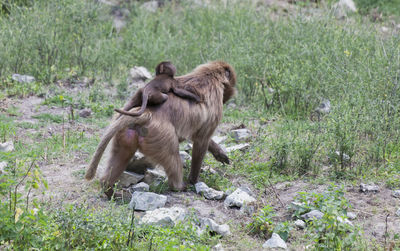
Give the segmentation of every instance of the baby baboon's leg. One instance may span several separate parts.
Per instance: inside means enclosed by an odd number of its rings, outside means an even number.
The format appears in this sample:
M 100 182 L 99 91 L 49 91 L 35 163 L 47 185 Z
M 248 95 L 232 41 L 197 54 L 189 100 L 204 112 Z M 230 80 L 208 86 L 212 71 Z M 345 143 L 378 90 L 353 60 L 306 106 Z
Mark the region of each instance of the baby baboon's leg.
M 179 88 L 172 88 L 173 93 L 178 96 L 182 98 L 192 100 L 198 102 L 202 101 L 201 100 L 199 96 L 187 90 Z
M 120 132 L 116 134 L 112 141 L 112 146 L 106 169 L 103 176 L 100 180 L 103 185 L 105 190 L 105 193 L 110 199 L 113 194 L 113 186 L 123 172 L 126 168 L 131 158 L 132 158 L 138 147 L 138 136 L 136 130 L 129 129 L 125 129 Z
M 142 96 L 143 90 L 142 88 L 138 90 L 137 91 L 132 98 L 131 96 L 129 101 L 124 105 L 123 110 L 128 111 L 132 108 L 135 107 L 141 106 L 142 102 Z

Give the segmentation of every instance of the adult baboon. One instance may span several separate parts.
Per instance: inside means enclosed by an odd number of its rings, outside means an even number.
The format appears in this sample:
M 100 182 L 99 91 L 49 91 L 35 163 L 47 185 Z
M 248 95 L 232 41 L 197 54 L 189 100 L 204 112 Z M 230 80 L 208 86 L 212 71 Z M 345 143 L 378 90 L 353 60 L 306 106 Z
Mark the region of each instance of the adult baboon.
M 173 78 L 176 73 L 176 68 L 170 61 L 165 61 L 158 64 L 156 68 L 156 77 L 148 83 L 146 85 L 144 88 L 138 90 L 137 92 L 124 107 L 123 110 L 119 109 L 115 109 L 117 112 L 125 115 L 136 116 L 142 115 L 144 111 L 148 104 L 157 105 L 163 103 L 168 97 L 167 93 L 172 92 L 179 97 L 195 101 L 200 103 L 200 98 L 196 94 L 182 88 L 177 87 L 178 82 Z M 127 112 L 132 108 L 141 105 L 141 109 L 137 112 Z
M 129 161 L 136 151 L 140 150 L 146 157 L 163 166 L 167 174 L 170 188 L 177 190 L 185 189 L 183 178 L 182 164 L 179 154 L 179 142 L 185 139 L 193 140 L 192 160 L 189 181 L 193 184 L 197 182 L 202 161 L 208 148 L 216 156 L 225 154 L 215 142 L 209 141 L 222 117 L 223 104 L 235 94 L 236 75 L 234 70 L 229 64 L 219 61 L 215 61 L 198 66 L 191 73 L 176 78 L 182 88 L 188 87 L 194 89 L 201 99 L 201 103 L 191 103 L 168 92 L 168 99 L 160 106 L 148 107 L 144 114 L 137 117 L 121 116 L 107 129 L 106 136 L 101 141 L 86 174 L 87 179 L 93 178 L 98 163 L 102 153 L 110 138 L 115 134 L 113 139 L 111 153 L 104 176 L 100 180 L 110 190 L 105 191 L 109 197 L 112 193 L 112 186 L 126 167 Z M 142 128 L 146 128 L 147 133 L 143 136 L 139 135 Z M 126 127 L 131 122 L 134 126 Z

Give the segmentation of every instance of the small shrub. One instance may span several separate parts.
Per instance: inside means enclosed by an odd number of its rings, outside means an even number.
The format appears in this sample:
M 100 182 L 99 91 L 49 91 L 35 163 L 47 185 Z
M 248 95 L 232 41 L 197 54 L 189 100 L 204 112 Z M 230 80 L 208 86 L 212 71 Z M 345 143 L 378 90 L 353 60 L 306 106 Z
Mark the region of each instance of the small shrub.
M 272 207 L 268 205 L 266 205 L 257 213 L 253 216 L 252 221 L 251 223 L 247 225 L 247 228 L 250 233 L 258 236 L 261 238 L 265 238 L 269 237 L 272 233 L 273 229 L 274 231 L 275 224 L 272 219 L 272 217 L 276 216 L 276 215 Z

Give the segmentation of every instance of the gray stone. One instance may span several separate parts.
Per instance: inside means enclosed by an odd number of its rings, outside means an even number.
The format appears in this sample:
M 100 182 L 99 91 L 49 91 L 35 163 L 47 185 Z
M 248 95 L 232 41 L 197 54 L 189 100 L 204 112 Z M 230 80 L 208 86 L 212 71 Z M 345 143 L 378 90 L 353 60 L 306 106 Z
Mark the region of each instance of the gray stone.
M 305 209 L 305 204 L 303 203 L 298 202 L 294 201 L 292 202 L 291 202 L 289 206 L 293 211 L 297 211 L 301 209 Z
M 347 217 L 351 220 L 355 220 L 357 218 L 357 214 L 353 212 L 347 212 Z
M 164 170 L 157 168 L 153 168 L 155 169 L 148 169 L 145 174 L 144 178 L 144 182 L 150 185 L 155 184 L 153 185 L 157 185 L 160 184 L 166 180 L 166 174 Z
M 306 227 L 306 223 L 302 220 L 299 219 L 294 222 L 294 223 L 297 228 L 301 229 L 305 229 Z
M 287 250 L 287 246 L 285 242 L 278 234 L 274 233 L 273 233 L 270 239 L 265 242 L 262 247 L 264 248 L 262 249 L 273 250 L 278 250 L 276 249 L 283 250 Z
M 215 135 L 217 136 L 213 136 L 212 139 L 215 143 L 219 144 L 224 142 L 225 140 L 226 142 L 227 136 L 221 136 Z
M 246 192 L 238 188 L 225 199 L 224 204 L 227 207 L 236 207 L 240 208 L 244 205 L 242 204 L 248 204 L 257 200 L 251 196 Z
M 205 166 L 201 168 L 201 171 L 204 172 L 210 172 L 212 174 L 217 174 L 218 172 L 212 168 L 208 166 Z
M 243 191 L 254 197 L 254 194 L 248 185 L 241 185 L 239 188 Z
M 0 143 L 0 152 L 10 152 L 14 150 L 14 145 L 12 141 L 7 141 L 9 142 Z
M 244 205 L 240 208 L 240 212 L 243 214 L 248 215 L 246 216 L 251 216 L 255 213 L 256 209 L 255 204 L 254 206 L 252 202 L 251 204 L 242 204 Z
M 338 18 L 342 18 L 346 17 L 349 13 L 353 13 L 357 11 L 357 9 L 355 3 L 351 0 L 340 0 L 340 1 L 333 5 L 334 13 L 337 19 Z
M 27 75 L 13 74 L 12 77 L 13 80 L 18 82 L 25 83 L 31 83 L 35 81 L 35 78 L 32 76 Z
M 322 101 L 320 105 L 314 110 L 321 114 L 328 114 L 331 110 L 331 105 L 329 100 L 326 100 Z
M 224 192 L 222 191 L 218 191 L 214 189 L 209 187 L 203 182 L 199 182 L 195 184 L 196 193 L 201 194 L 207 199 L 214 200 L 219 200 L 223 198 L 224 194 Z
M 115 18 L 114 16 L 113 22 L 113 26 L 117 32 L 118 33 L 125 27 L 127 22 L 126 21 L 123 17 L 116 16 Z
M 87 118 L 87 117 L 91 116 L 92 112 L 93 111 L 89 108 L 85 108 L 79 111 L 79 116 L 83 118 Z
M 236 141 L 243 141 L 249 139 L 251 135 L 250 130 L 243 128 L 244 129 L 240 129 L 232 130 L 231 133 L 232 135 Z
M 155 167 L 142 153 L 138 152 L 136 152 L 134 156 L 130 161 L 126 169 L 127 171 L 134 172 L 140 174 L 145 174 L 148 169 L 151 169 Z
M 400 208 L 399 208 L 396 213 L 397 216 L 400 217 Z
M 130 172 L 124 171 L 121 175 L 119 179 L 120 180 L 119 185 L 123 187 L 128 187 L 131 185 L 137 184 L 139 182 L 144 178 L 144 175 L 134 173 Z
M 184 151 L 180 151 L 179 154 L 182 162 L 185 167 L 186 165 L 186 161 L 191 161 L 191 157 L 188 153 Z
M 400 198 L 400 190 L 395 190 L 392 192 L 392 196 L 396 198 Z
M 343 154 L 343 161 L 346 162 L 350 160 L 350 156 L 344 153 Z M 335 151 L 335 153 L 339 158 L 340 156 L 340 152 L 339 151 Z
M 131 187 L 130 186 L 130 191 L 132 191 L 132 193 L 136 191 L 144 192 L 148 192 L 149 190 L 149 185 L 143 182 L 141 182 L 137 184 Z
M 213 220 L 209 218 L 200 218 L 200 221 L 201 229 L 204 230 L 208 227 L 210 231 L 214 232 L 222 236 L 227 236 L 231 234 L 229 226 L 226 224 L 219 225 Z
M 189 152 L 193 147 L 194 146 L 190 143 L 186 143 L 183 147 L 183 150 L 187 152 Z
M 346 218 L 345 218 L 338 216 L 337 218 L 338 222 L 346 224 L 352 226 L 354 226 L 352 222 Z
M 230 109 L 235 109 L 236 108 L 236 104 L 232 102 L 230 103 L 226 106 Z
M 176 207 L 172 207 L 170 208 L 161 208 L 150 211 L 147 211 L 145 215 L 139 220 L 139 224 L 145 224 L 163 226 L 175 226 L 179 221 L 183 221 L 186 217 L 187 214 L 185 209 L 184 208 Z
M 0 164 L 0 174 L 3 174 L 6 167 L 7 167 L 8 163 L 5 161 L 1 161 Z
M 150 192 L 141 192 L 137 191 L 132 194 L 132 198 L 129 204 L 129 208 L 135 208 L 135 210 L 145 211 L 154 210 L 158 208 L 164 207 L 167 201 L 167 196 L 154 193 Z
M 247 143 L 242 143 L 244 144 L 239 144 L 234 146 L 228 147 L 224 150 L 227 152 L 227 153 L 239 150 L 244 150 L 246 149 L 251 145 Z
M 307 213 L 302 215 L 301 217 L 306 220 L 322 219 L 324 215 L 323 213 L 318 210 L 313 210 Z
M 212 251 L 224 251 L 223 247 L 221 243 L 218 243 L 218 244 L 212 247 L 211 250 Z
M 130 69 L 130 81 L 128 82 L 134 81 L 134 82 L 138 81 L 142 81 L 147 79 L 151 79 L 152 77 L 152 76 L 148 70 L 144 67 L 140 66 L 136 66 Z
M 158 1 L 150 1 L 143 3 L 141 6 L 141 8 L 149 12 L 153 12 L 152 13 L 156 12 L 159 6 Z
M 360 186 L 360 191 L 366 193 L 371 192 L 375 193 L 379 192 L 379 187 L 376 185 L 367 185 L 363 183 L 361 183 Z

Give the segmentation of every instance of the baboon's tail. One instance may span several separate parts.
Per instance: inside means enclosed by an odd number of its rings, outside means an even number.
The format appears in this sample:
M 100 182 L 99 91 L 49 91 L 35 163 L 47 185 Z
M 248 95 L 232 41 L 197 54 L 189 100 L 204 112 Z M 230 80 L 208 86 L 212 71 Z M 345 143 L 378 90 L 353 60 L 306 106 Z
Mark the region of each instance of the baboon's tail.
M 141 109 L 137 112 L 132 112 L 119 109 L 113 109 L 117 112 L 125 115 L 134 116 L 139 116 L 143 114 L 146 107 L 147 107 L 148 99 L 148 94 L 144 92 L 143 91 L 143 96 L 142 100 Z
M 115 134 L 121 130 L 133 124 L 142 125 L 148 122 L 151 118 L 151 113 L 145 113 L 140 116 L 133 117 L 129 116 L 123 116 L 114 121 L 109 127 L 104 135 L 101 140 L 93 156 L 85 175 L 86 180 L 92 180 L 95 175 L 98 165 L 103 154 L 108 144 Z

